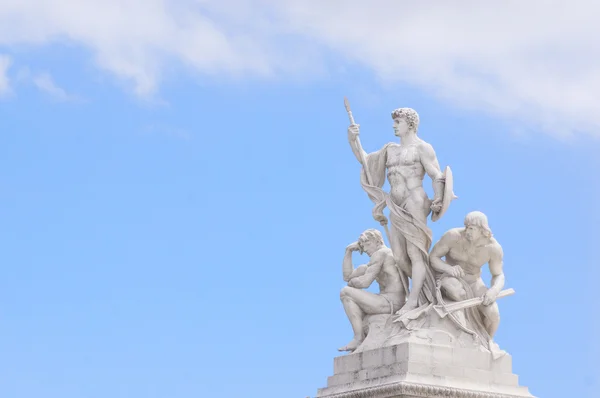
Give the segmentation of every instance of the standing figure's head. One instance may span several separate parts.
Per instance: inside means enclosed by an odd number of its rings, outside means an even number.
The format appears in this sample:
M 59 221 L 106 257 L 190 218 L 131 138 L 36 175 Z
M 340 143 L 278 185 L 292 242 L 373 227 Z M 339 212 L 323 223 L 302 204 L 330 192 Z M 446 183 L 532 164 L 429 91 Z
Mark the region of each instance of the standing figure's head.
M 394 131 L 396 136 L 400 137 L 404 137 L 410 132 L 416 134 L 418 129 L 419 122 L 419 118 L 418 114 L 414 109 L 408 108 L 397 108 L 392 113 L 392 118 L 394 121 L 393 125 Z
M 487 216 L 483 213 L 478 211 L 474 211 L 467 214 L 464 221 L 465 229 L 465 235 L 467 240 L 472 242 L 477 240 L 482 237 L 484 237 L 488 239 L 492 237 L 492 232 L 489 226 Z
M 381 248 L 384 244 L 383 238 L 381 232 L 375 229 L 368 229 L 361 234 L 358 240 L 358 246 L 359 244 L 361 254 L 365 251 L 369 256 L 371 255 Z

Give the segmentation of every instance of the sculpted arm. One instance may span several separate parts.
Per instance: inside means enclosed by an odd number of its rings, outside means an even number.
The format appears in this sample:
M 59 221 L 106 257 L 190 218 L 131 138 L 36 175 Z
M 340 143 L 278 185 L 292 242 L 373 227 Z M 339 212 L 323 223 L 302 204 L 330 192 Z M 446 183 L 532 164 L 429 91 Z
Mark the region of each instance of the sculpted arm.
M 430 264 L 432 268 L 438 272 L 443 273 L 449 273 L 451 266 L 441 259 L 450 251 L 450 241 L 451 239 L 447 231 L 442 237 L 434 246 L 430 254 Z
M 351 279 L 349 286 L 350 286 L 362 289 L 368 288 L 373 282 L 382 269 L 385 258 L 385 256 L 379 253 L 375 253 L 371 258 L 370 262 L 367 266 L 366 271 L 364 275 Z
M 360 249 L 357 242 L 356 242 L 349 245 L 346 249 L 343 261 L 343 280 L 346 282 L 350 281 L 352 278 L 363 275 L 367 269 L 367 265 L 362 265 L 354 269 L 352 262 L 352 253 L 355 251 L 359 251 Z
M 357 267 L 357 268 L 353 270 L 347 279 L 345 279 L 343 280 L 347 282 L 354 278 L 364 275 L 368 268 L 368 264 L 364 264 Z
M 492 249 L 492 252 L 490 256 L 489 265 L 490 272 L 492 276 L 491 286 L 484 296 L 483 305 L 488 306 L 492 304 L 496 299 L 498 294 L 504 286 L 505 278 L 503 271 L 503 251 L 499 244 L 496 243 Z
M 448 254 L 455 241 L 460 238 L 460 232 L 452 230 L 445 233 L 439 241 L 434 246 L 430 254 L 430 264 L 433 269 L 440 273 L 443 273 L 451 276 L 458 277 L 464 276 L 464 272 L 460 266 L 453 266 L 446 263 L 442 258 Z
M 359 126 L 353 123 L 348 129 L 348 140 L 351 147 L 353 153 L 358 161 L 362 164 L 364 158 L 366 158 L 367 154 L 362 147 L 360 140 L 357 139 L 359 135 Z
M 496 244 L 490 258 L 489 263 L 490 272 L 492 276 L 491 287 L 490 289 L 494 290 L 496 294 L 500 292 L 503 288 L 505 283 L 505 278 L 503 270 L 503 253 L 502 249 L 499 244 Z
M 421 161 L 424 168 L 426 172 L 431 179 L 433 184 L 434 196 L 433 201 L 440 201 L 443 197 L 444 183 L 443 174 L 440 168 L 438 160 L 435 152 L 432 146 L 426 142 L 421 145 Z

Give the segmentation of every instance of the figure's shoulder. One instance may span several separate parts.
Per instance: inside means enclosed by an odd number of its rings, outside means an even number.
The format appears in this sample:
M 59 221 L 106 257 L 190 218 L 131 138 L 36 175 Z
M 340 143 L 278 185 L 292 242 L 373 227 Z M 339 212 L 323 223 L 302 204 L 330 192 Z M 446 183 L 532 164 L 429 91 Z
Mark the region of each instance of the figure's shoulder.
M 392 249 L 386 246 L 387 247 L 383 248 L 383 254 L 387 257 L 392 257 L 393 259 L 393 253 Z
M 391 142 L 386 144 L 378 150 L 369 154 L 369 156 L 387 156 L 390 149 L 393 149 L 394 143 Z
M 417 137 L 418 141 L 417 140 L 417 145 L 422 148 L 433 149 L 432 145 L 430 144 L 426 141 L 421 138 Z
M 391 149 L 394 150 L 392 149 L 400 148 L 400 145 L 396 143 L 392 142 L 389 142 L 382 147 L 381 151 L 385 151 L 386 152 Z
M 443 240 L 449 243 L 452 242 L 458 242 L 462 237 L 462 233 L 465 229 L 462 227 L 456 227 L 458 228 L 453 228 L 447 231 L 442 237 Z
M 374 260 L 378 261 L 379 260 L 383 261 L 390 257 L 393 258 L 393 253 L 391 249 L 389 247 L 385 246 L 376 251 L 372 256 L 371 259 Z
M 432 145 L 425 141 L 421 139 L 419 139 L 419 141 L 416 145 L 419 151 L 420 152 L 425 155 L 431 156 L 435 156 L 435 151 Z

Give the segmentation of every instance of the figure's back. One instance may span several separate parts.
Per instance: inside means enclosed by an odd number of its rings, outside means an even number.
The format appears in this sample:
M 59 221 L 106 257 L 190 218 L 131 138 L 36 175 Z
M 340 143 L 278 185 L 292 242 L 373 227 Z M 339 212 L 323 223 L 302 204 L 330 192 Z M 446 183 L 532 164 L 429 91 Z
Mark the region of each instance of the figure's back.
M 380 273 L 376 278 L 380 288 L 381 293 L 397 292 L 402 291 L 403 288 L 399 271 L 396 265 L 392 250 L 387 247 L 381 249 L 385 257 L 383 261 L 383 265 Z

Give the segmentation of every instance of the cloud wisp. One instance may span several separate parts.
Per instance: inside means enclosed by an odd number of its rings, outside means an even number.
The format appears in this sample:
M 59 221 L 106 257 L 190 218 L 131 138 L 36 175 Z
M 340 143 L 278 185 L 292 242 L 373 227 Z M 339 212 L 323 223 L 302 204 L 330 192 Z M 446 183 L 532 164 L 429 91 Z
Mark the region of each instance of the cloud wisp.
M 342 60 L 370 69 L 384 85 L 399 82 L 411 84 L 456 107 L 482 111 L 558 135 L 583 132 L 600 137 L 600 48 L 597 44 L 600 28 L 595 16 L 600 14 L 600 4 L 592 0 L 574 0 L 568 3 L 553 0 L 505 1 L 492 4 L 471 0 L 461 2 L 385 0 L 368 3 L 356 0 L 277 0 L 233 0 L 226 2 L 210 0 L 83 0 L 68 4 L 59 0 L 41 0 L 26 2 L 7 0 L 0 5 L 0 45 L 43 45 L 52 41 L 68 40 L 89 49 L 94 56 L 97 66 L 132 84 L 135 94 L 144 97 L 155 93 L 173 62 L 191 72 L 214 76 L 288 77 L 292 75 L 308 77 L 327 69 L 332 53 Z
M 68 93 L 61 87 L 56 84 L 50 74 L 45 72 L 32 77 L 32 82 L 37 89 L 49 95 L 53 98 L 59 101 L 76 101 L 78 98 L 75 96 Z
M 0 98 L 6 96 L 11 92 L 11 88 L 10 79 L 8 75 L 8 70 L 11 64 L 11 59 L 8 55 L 4 55 L 0 54 Z
M 53 77 L 47 72 L 32 72 L 29 67 L 19 67 L 13 79 L 15 86 L 31 85 L 44 94 L 59 102 L 79 102 L 83 99 L 75 95 L 70 93 L 56 83 Z

